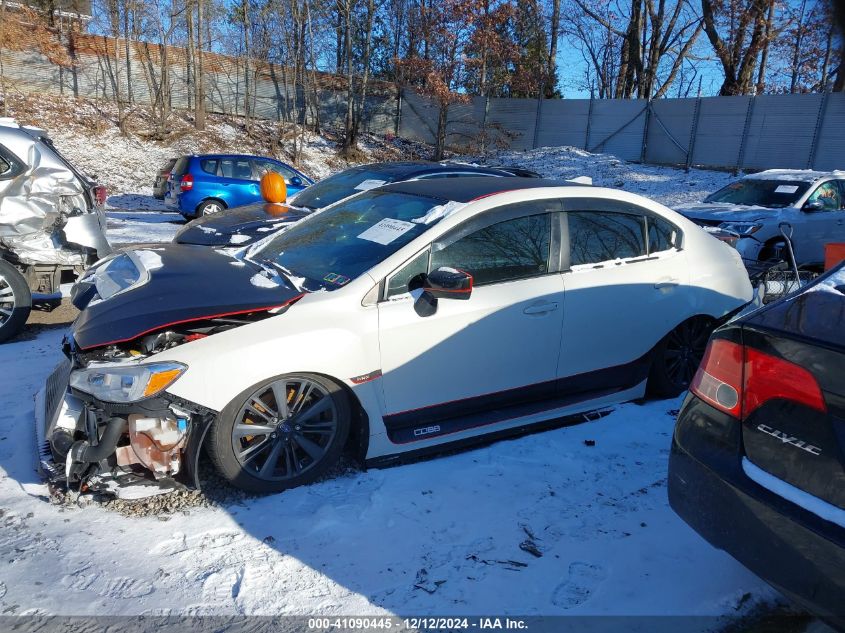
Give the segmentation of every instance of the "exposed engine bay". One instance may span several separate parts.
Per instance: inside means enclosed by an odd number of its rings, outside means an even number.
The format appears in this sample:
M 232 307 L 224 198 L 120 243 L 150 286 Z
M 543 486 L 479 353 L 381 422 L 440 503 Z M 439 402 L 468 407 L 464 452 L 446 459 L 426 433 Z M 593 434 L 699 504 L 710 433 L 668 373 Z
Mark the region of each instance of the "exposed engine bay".
M 65 394 L 52 425 L 47 425 L 41 445 L 42 467 L 51 483 L 90 492 L 109 494 L 122 498 L 139 498 L 186 488 L 199 488 L 196 470 L 200 444 L 216 413 L 188 402 L 178 401 L 167 394 L 130 405 L 100 401 L 74 388 L 71 378 L 71 394 Z M 70 361 L 57 368 L 56 372 L 68 374 L 73 370 L 94 370 L 117 363 L 147 359 L 162 351 L 270 316 L 265 312 L 234 318 L 211 319 L 177 329 L 170 329 L 143 336 L 128 343 L 81 351 L 70 340 L 66 340 L 65 349 Z M 46 449 L 52 464 L 45 468 Z
M 73 303 L 82 310 L 63 346 L 68 360 L 55 369 L 43 391 L 38 394 L 36 408 L 40 468 L 52 484 L 74 490 L 112 495 L 121 498 L 139 498 L 185 488 L 198 488 L 197 467 L 203 439 L 218 412 L 179 399 L 165 391 L 187 368 L 182 364 L 155 360 L 159 353 L 283 313 L 301 294 L 292 288 L 250 282 L 261 270 L 228 254 L 201 247 L 163 245 L 123 250 L 106 258 L 87 271 L 71 291 Z M 188 278 L 182 272 L 184 264 L 198 269 Z M 220 286 L 238 288 L 238 292 L 219 292 Z M 185 279 L 191 279 L 190 290 L 186 290 Z

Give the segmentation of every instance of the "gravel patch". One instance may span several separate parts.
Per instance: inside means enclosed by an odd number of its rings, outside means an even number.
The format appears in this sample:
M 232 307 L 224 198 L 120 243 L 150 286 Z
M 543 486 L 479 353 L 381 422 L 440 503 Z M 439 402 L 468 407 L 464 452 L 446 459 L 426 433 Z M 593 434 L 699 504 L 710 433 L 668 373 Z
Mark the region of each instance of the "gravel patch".
M 191 510 L 213 507 L 227 508 L 243 504 L 248 500 L 258 498 L 263 495 L 242 491 L 231 486 L 219 476 L 212 466 L 206 461 L 200 461 L 200 478 L 203 490 L 180 490 L 136 500 L 124 500 L 101 494 L 78 494 L 76 491 L 57 486 L 51 487 L 50 501 L 55 505 L 74 508 L 97 507 L 129 517 L 156 517 L 165 522 L 177 514 L 188 515 Z M 342 477 L 353 476 L 362 470 L 357 460 L 344 454 L 335 466 L 314 483 Z

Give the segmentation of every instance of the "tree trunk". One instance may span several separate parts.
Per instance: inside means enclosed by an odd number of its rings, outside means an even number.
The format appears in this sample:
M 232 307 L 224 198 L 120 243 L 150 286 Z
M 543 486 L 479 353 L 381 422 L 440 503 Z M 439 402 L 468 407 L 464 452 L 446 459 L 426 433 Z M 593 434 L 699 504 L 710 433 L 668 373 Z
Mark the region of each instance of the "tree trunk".
M 442 102 L 440 104 L 438 116 L 438 125 L 436 135 L 436 141 L 435 150 L 433 158 L 434 161 L 439 161 L 443 159 L 445 151 L 446 137 L 446 130 L 448 119 L 448 103 Z
M 251 84 L 250 80 L 251 66 L 251 45 L 250 41 L 251 29 L 251 13 L 250 0 L 243 0 L 244 42 L 244 107 L 245 125 L 248 134 L 251 130 Z
M 760 66 L 758 70 L 758 76 L 755 94 L 763 94 L 765 90 L 765 75 L 767 68 L 769 51 L 771 42 L 775 5 L 773 1 L 769 7 L 766 24 L 765 33 L 765 41 L 763 45 L 760 62 Z
M 317 73 L 317 66 L 314 45 L 314 36 L 313 32 L 310 5 L 310 0 L 305 0 L 305 7 L 307 24 L 309 36 L 309 53 L 311 69 L 311 78 L 314 106 L 314 111 L 313 130 L 315 134 L 321 134 L 321 123 L 320 106 L 319 89 Z
M 375 11 L 374 0 L 368 0 L 367 8 L 368 10 L 365 31 L 366 30 L 364 51 L 362 60 L 363 66 L 363 72 L 358 103 L 354 116 L 352 131 L 352 137 L 348 147 L 356 147 L 359 134 L 361 122 L 365 112 L 369 76 L 373 21 Z
M 196 0 L 196 42 L 194 58 L 194 100 L 195 126 L 197 130 L 204 130 L 206 117 L 204 82 L 203 57 L 203 42 L 202 37 L 204 17 L 203 8 L 203 4 L 204 0 Z
M 545 96 L 549 98 L 553 97 L 556 90 L 557 83 L 556 68 L 557 70 L 556 60 L 558 41 L 558 33 L 559 29 L 561 4 L 560 0 L 553 0 L 553 7 L 550 28 L 550 43 L 547 73 L 547 92 Z
M 352 29 L 351 20 L 352 7 L 351 4 L 352 0 L 345 0 L 344 5 L 345 44 L 344 49 L 346 66 L 347 82 L 346 114 L 344 124 L 344 140 L 342 148 L 345 151 L 351 148 L 353 120 L 354 90 L 354 82 L 352 52 L 352 44 L 351 33 Z
M 806 6 L 806 0 L 802 0 L 798 21 L 796 28 L 796 33 L 795 40 L 793 44 L 792 67 L 790 82 L 790 93 L 794 95 L 800 76 L 799 62 L 800 64 L 800 51 L 803 37 L 804 25 L 804 17 Z
M 124 7 L 123 19 L 124 27 L 124 42 L 126 66 L 127 101 L 130 107 L 133 101 L 131 69 L 130 40 L 129 23 L 129 6 L 128 2 L 125 2 Z

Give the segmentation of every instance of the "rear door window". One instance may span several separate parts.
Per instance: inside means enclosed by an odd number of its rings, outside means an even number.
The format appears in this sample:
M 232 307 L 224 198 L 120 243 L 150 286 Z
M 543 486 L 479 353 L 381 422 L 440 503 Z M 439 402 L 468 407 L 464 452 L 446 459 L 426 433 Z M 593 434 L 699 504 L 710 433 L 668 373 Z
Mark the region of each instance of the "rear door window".
M 678 243 L 679 232 L 677 228 L 665 219 L 652 216 L 646 216 L 646 220 L 648 231 L 648 253 L 649 255 L 670 250 L 677 247 Z
M 219 173 L 222 177 L 243 180 L 254 180 L 253 176 L 252 167 L 248 159 L 225 159 L 220 159 Z
M 645 216 L 638 214 L 592 211 L 576 211 L 568 213 L 568 218 L 570 249 L 570 265 L 595 264 L 612 260 L 637 258 L 647 255 Z
M 219 163 L 218 159 L 200 159 L 200 168 L 205 172 L 211 175 L 217 175 Z

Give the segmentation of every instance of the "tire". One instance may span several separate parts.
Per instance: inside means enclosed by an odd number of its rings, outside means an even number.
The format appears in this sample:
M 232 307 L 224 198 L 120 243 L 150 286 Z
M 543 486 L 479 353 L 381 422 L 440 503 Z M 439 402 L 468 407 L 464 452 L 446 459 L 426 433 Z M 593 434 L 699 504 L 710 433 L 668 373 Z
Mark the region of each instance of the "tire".
M 32 304 L 32 295 L 27 283 L 22 274 L 13 266 L 4 260 L 0 259 L 0 344 L 16 335 L 22 330 L 29 316 Z
M 654 349 L 647 385 L 649 395 L 662 398 L 675 397 L 687 389 L 703 357 L 710 336 L 715 327 L 715 322 L 711 317 L 693 317 L 683 322 L 663 338 Z
M 321 477 L 339 460 L 350 431 L 351 411 L 348 397 L 341 387 L 325 377 L 311 374 L 292 374 L 268 379 L 244 391 L 222 410 L 209 432 L 208 453 L 219 474 L 234 487 L 253 493 L 273 493 L 310 483 Z M 282 394 L 287 403 L 281 409 L 277 404 L 277 394 Z M 253 425 L 258 432 L 251 433 Z
M 202 217 L 222 212 L 226 208 L 223 204 L 215 200 L 208 199 L 201 202 L 198 206 L 196 212 L 196 217 Z

